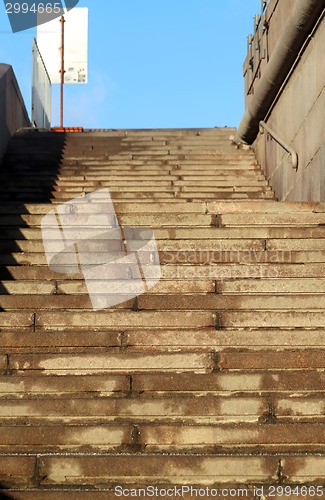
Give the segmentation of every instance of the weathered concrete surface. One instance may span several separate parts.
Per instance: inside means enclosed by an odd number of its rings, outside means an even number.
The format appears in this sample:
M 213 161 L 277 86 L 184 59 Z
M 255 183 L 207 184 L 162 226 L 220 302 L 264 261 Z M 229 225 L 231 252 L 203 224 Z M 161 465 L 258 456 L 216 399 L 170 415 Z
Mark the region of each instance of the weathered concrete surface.
M 0 440 L 0 483 L 14 499 L 115 499 L 114 485 L 134 486 L 188 484 L 236 489 L 220 498 L 257 498 L 253 485 L 288 484 L 320 486 L 324 484 L 324 308 L 325 304 L 324 205 L 315 203 L 277 203 L 250 150 L 237 149 L 229 139 L 234 129 L 203 130 L 91 131 L 80 134 L 29 133 L 17 135 L 10 143 L 0 182 L 0 308 L 0 422 L 3 431 Z M 93 312 L 82 275 L 57 274 L 47 267 L 41 237 L 41 218 L 61 202 L 100 188 L 109 186 L 119 223 L 152 227 L 158 244 L 162 279 L 150 292 L 106 310 Z M 115 266 L 111 284 L 128 277 L 125 266 Z M 81 212 L 96 214 L 101 202 Z
M 325 159 L 324 115 L 325 99 L 325 67 L 323 63 L 325 44 L 325 19 L 323 19 L 311 38 L 306 48 L 298 62 L 267 119 L 268 126 L 272 129 L 288 144 L 297 152 L 299 159 L 299 166 L 297 172 L 292 168 L 290 156 L 271 138 L 266 134 L 258 136 L 254 144 L 254 148 L 258 162 L 262 167 L 269 182 L 276 195 L 277 199 L 285 201 L 325 201 L 325 175 L 324 171 Z M 279 36 L 279 29 L 276 22 L 272 19 L 270 26 L 270 40 L 275 36 Z M 281 1 L 275 12 L 280 16 L 280 11 L 285 9 L 286 1 Z
M 30 126 L 30 121 L 13 70 L 11 66 L 4 64 L 0 64 L 0 162 L 1 160 L 7 145 L 10 139 L 17 129 Z

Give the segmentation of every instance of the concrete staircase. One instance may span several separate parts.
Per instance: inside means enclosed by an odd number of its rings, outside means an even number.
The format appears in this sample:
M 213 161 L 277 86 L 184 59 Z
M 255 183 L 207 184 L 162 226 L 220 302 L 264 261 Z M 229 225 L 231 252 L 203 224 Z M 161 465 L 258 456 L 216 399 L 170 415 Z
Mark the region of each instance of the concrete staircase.
M 81 134 L 27 132 L 19 134 L 10 142 L 1 171 L 0 296 L 0 399 L 0 479 L 4 498 L 25 499 L 117 499 L 115 486 L 130 487 L 188 485 L 223 489 L 222 498 L 282 497 L 284 493 L 267 489 L 272 485 L 292 487 L 291 498 L 323 496 L 325 476 L 324 374 L 325 278 L 325 205 L 309 203 L 277 203 L 250 150 L 238 149 L 229 141 L 234 129 L 191 130 L 87 131 Z M 158 243 L 162 273 L 161 282 L 145 294 L 108 310 L 93 312 L 82 275 L 57 274 L 47 267 L 40 230 L 41 219 L 56 205 L 108 186 L 121 226 L 151 226 Z M 193 492 L 183 489 L 183 498 L 193 498 Z

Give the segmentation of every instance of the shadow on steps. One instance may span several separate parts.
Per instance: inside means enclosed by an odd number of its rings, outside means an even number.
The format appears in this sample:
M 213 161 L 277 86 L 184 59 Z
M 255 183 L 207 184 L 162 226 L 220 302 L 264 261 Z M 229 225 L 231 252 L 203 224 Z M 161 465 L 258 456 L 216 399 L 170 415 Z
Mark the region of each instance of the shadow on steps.
M 23 230 L 29 230 L 29 225 L 23 217 L 29 214 L 26 204 L 40 204 L 51 203 L 61 164 L 66 143 L 66 133 L 39 132 L 32 129 L 28 129 L 16 134 L 9 143 L 1 165 L 0 180 L 0 295 L 8 295 L 9 293 L 2 282 L 14 280 L 11 270 L 12 267 L 28 265 L 23 258 L 18 263 L 16 255 L 22 253 L 19 243 L 27 239 Z M 0 301 L 0 311 L 5 311 Z

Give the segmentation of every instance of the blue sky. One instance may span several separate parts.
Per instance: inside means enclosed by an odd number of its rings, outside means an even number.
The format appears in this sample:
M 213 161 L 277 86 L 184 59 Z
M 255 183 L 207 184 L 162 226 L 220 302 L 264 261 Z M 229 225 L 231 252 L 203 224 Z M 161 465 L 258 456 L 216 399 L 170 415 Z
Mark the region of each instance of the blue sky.
M 89 7 L 89 83 L 85 85 L 65 85 L 65 126 L 82 126 L 86 128 L 138 128 L 238 126 L 244 110 L 244 97 L 242 67 L 246 52 L 246 36 L 253 31 L 253 16 L 261 10 L 261 0 L 123 0 L 80 0 L 78 7 Z M 12 34 L 2 0 L 0 6 L 0 62 L 12 64 L 28 109 L 30 111 L 31 77 L 31 46 L 36 29 Z M 52 125 L 59 124 L 59 89 L 56 84 L 53 88 L 53 104 Z

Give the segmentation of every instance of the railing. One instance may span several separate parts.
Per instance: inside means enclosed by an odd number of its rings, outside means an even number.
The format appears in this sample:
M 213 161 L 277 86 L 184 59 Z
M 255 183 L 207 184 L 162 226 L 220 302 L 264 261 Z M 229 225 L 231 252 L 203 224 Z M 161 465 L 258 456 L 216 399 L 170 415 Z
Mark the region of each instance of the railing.
M 32 52 L 33 54 L 33 69 L 32 92 L 32 122 L 35 127 L 49 129 L 51 122 L 51 81 L 47 71 L 37 44 L 36 39 L 34 39 Z
M 288 145 L 271 129 L 268 126 L 264 121 L 261 121 L 259 125 L 259 129 L 261 134 L 263 134 L 265 130 L 279 145 L 291 155 L 292 166 L 296 171 L 298 168 L 298 156 L 296 152 Z

